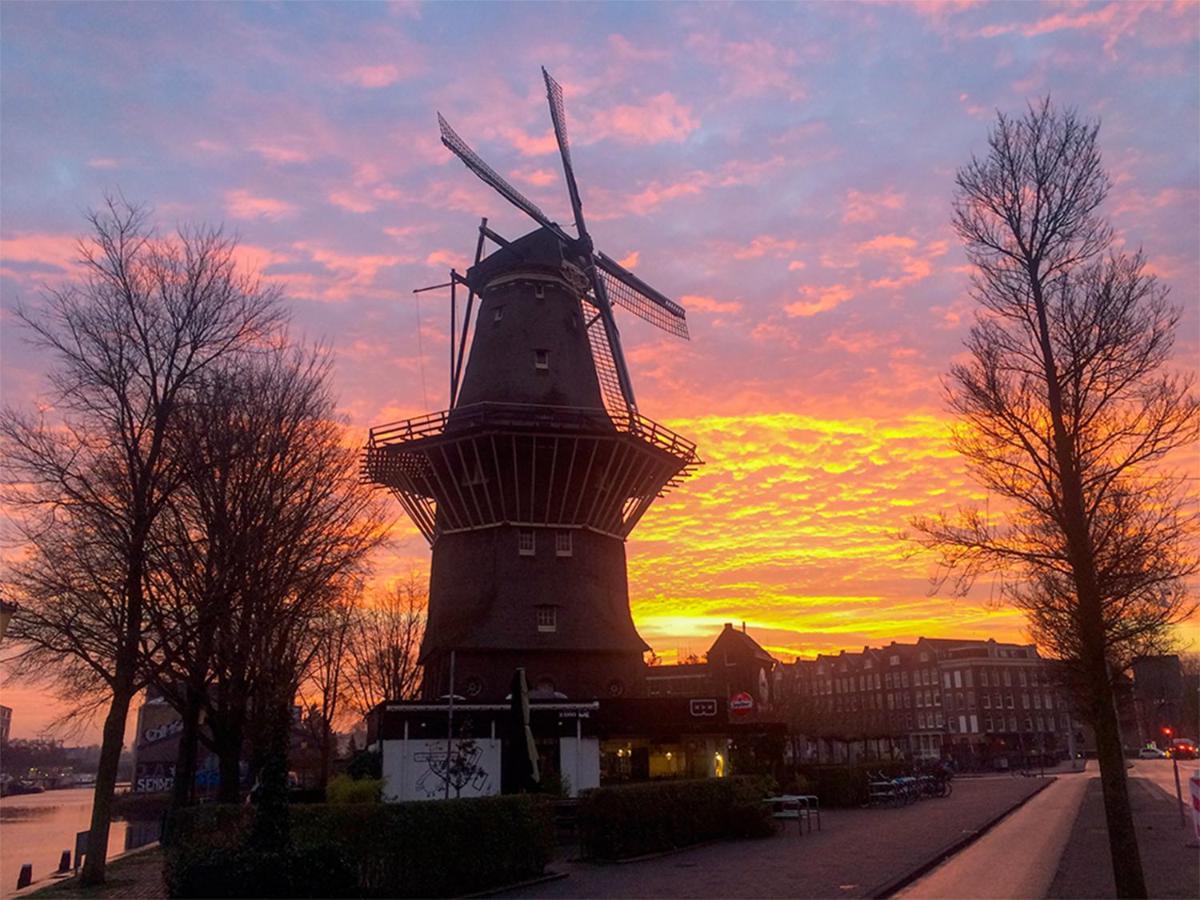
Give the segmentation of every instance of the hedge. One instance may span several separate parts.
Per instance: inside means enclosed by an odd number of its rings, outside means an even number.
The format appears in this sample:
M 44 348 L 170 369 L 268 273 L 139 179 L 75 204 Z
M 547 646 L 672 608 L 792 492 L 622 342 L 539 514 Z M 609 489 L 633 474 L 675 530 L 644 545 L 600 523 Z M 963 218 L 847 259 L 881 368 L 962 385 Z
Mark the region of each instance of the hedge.
M 667 850 L 719 838 L 768 836 L 774 832 L 774 822 L 761 800 L 767 793 L 764 779 L 743 776 L 723 779 L 652 782 L 599 788 L 584 792 L 578 806 L 578 827 L 584 856 L 596 859 L 621 859 Z
M 415 803 L 315 805 L 290 808 L 292 848 L 286 855 L 260 853 L 245 845 L 253 823 L 254 807 L 202 806 L 179 812 L 165 867 L 166 887 L 172 897 L 320 897 L 324 896 L 405 897 L 459 896 L 539 876 L 554 852 L 553 806 L 540 797 L 505 796 Z

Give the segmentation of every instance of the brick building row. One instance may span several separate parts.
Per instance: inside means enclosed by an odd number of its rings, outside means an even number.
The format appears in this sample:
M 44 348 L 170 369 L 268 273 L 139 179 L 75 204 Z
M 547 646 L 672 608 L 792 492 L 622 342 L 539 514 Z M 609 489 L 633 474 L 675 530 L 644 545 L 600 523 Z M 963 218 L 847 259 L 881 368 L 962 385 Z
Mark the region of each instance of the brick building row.
M 1040 658 L 1035 646 L 994 641 L 920 638 L 917 642 L 829 654 L 776 667 L 776 696 L 789 721 L 794 755 L 803 760 L 824 761 L 857 752 L 869 757 L 956 758 L 961 764 L 974 766 L 1039 756 L 1062 757 L 1074 751 L 1079 731 L 1056 680 L 1052 662 Z

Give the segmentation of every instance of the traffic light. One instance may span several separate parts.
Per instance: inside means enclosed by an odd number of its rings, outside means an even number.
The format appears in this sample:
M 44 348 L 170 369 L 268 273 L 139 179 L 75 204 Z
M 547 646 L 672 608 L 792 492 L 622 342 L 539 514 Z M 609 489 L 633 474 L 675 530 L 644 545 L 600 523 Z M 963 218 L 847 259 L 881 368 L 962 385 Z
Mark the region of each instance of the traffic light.
M 1161 733 L 1168 739 L 1172 737 L 1173 733 L 1173 728 L 1164 725 L 1161 729 Z

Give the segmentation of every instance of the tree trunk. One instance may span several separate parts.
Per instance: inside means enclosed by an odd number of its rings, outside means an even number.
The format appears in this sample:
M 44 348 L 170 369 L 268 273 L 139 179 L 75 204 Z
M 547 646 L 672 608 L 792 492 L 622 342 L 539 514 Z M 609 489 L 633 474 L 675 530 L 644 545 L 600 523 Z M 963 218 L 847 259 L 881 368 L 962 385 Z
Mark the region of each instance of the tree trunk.
M 1083 491 L 1074 446 L 1066 428 L 1059 377 L 1051 341 L 1045 301 L 1037 268 L 1030 269 L 1053 435 L 1054 451 L 1061 490 L 1062 526 L 1078 604 L 1077 628 L 1086 676 L 1087 699 L 1092 708 L 1113 871 L 1119 898 L 1143 898 L 1147 895 L 1128 793 L 1124 756 L 1120 740 L 1112 687 L 1107 668 L 1107 639 L 1096 577 L 1094 548 L 1083 501 Z
M 256 849 L 271 852 L 285 852 L 290 844 L 288 805 L 288 756 L 291 734 L 291 708 L 287 699 L 277 695 L 266 706 L 258 756 L 261 764 L 258 771 L 259 790 L 252 842 Z
M 182 729 L 175 769 L 172 803 L 172 811 L 184 808 L 194 802 L 199 743 L 199 723 L 201 707 L 200 697 L 192 687 L 188 686 L 185 690 L 185 699 L 182 714 Z
M 216 735 L 220 782 L 217 794 L 217 802 L 237 804 L 240 799 L 240 767 L 242 752 L 242 727 L 240 723 L 229 724 Z
M 103 729 L 101 751 L 95 785 L 87 851 L 81 875 L 81 885 L 95 885 L 104 883 L 112 807 L 128 711 L 134 692 L 131 679 L 128 673 L 119 672 L 112 699 Z

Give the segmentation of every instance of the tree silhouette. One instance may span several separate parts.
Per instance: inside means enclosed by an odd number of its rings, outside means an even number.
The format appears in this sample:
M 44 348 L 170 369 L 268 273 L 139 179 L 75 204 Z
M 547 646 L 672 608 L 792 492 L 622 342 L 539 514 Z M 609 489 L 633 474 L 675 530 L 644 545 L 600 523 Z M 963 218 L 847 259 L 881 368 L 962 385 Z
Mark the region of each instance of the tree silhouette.
M 1082 715 L 1095 728 L 1112 861 L 1119 896 L 1145 896 L 1114 700 L 1114 679 L 1134 657 L 1169 641 L 1172 627 L 1195 611 L 1184 582 L 1198 568 L 1194 549 L 1195 517 L 1186 513 L 1183 479 L 1171 469 L 1172 454 L 1196 440 L 1199 417 L 1192 379 L 1167 367 L 1178 316 L 1139 253 L 1114 252 L 1111 227 L 1098 213 L 1109 187 L 1097 142 L 1099 126 L 1053 106 L 1048 98 L 1016 119 L 1000 114 L 985 154 L 958 171 L 953 222 L 974 268 L 973 296 L 980 308 L 966 342 L 968 359 L 952 367 L 947 385 L 950 405 L 959 421 L 952 440 L 974 476 L 1003 507 L 996 516 L 976 508 L 914 522 L 923 542 L 941 554 L 940 578 L 964 591 L 981 572 L 997 573 L 1005 596 L 1026 612 L 1034 640 L 1063 662 Z

